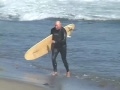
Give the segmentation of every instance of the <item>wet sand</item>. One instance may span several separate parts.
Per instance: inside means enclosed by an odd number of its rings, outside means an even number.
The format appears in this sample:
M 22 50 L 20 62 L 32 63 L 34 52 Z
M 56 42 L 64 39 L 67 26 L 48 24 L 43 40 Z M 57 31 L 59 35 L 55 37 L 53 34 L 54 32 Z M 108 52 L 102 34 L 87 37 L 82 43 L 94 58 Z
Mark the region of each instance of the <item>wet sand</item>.
M 0 78 L 0 90 L 48 90 L 46 89 L 45 88 L 41 86 L 42 87 L 38 86 L 28 83 L 26 83 L 21 81 L 6 79 Z
M 81 90 L 79 89 L 84 90 L 120 90 L 112 86 L 108 85 L 107 85 L 103 83 L 103 85 L 100 85 L 100 83 L 89 81 L 90 80 L 78 79 L 77 77 L 73 77 L 73 76 L 69 78 L 66 78 L 68 77 L 62 75 L 54 76 L 49 75 L 45 76 L 40 75 L 40 76 L 29 75 L 25 75 L 27 76 L 21 79 L 21 80 L 18 78 L 13 78 L 7 77 L 9 78 L 5 77 L 6 78 L 2 77 L 0 79 L 0 90 Z

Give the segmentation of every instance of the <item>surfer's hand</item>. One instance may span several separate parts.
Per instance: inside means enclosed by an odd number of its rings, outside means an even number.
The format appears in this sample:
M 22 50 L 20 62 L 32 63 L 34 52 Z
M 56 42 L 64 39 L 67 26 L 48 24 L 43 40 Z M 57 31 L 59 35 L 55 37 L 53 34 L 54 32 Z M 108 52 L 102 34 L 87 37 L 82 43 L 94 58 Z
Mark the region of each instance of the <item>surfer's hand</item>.
M 53 41 L 52 39 L 52 43 L 55 43 L 54 39 Z

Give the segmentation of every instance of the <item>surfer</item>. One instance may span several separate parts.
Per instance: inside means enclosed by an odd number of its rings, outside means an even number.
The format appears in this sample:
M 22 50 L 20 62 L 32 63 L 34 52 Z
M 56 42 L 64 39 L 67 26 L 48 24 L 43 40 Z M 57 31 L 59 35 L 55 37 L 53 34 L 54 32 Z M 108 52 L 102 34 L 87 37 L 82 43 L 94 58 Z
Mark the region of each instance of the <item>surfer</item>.
M 60 21 L 56 21 L 55 26 L 55 27 L 51 29 L 51 34 L 53 34 L 52 39 L 52 58 L 53 70 L 53 72 L 54 70 L 53 75 L 57 75 L 57 65 L 56 58 L 59 52 L 60 52 L 62 60 L 66 69 L 66 73 L 67 71 L 66 76 L 69 77 L 70 77 L 70 73 L 68 64 L 66 59 L 67 49 L 66 41 L 67 35 L 66 31 L 62 26 L 61 22 Z

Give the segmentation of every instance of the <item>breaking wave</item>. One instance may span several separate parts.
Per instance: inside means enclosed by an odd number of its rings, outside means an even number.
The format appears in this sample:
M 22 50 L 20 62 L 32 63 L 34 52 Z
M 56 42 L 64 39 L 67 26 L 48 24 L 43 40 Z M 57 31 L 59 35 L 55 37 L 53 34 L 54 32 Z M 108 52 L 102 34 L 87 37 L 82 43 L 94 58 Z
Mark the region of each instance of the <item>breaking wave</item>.
M 0 19 L 3 20 L 15 20 L 24 21 L 39 20 L 49 18 L 62 18 L 76 20 L 82 20 L 80 19 L 89 20 L 120 20 L 120 0 L 55 0 L 57 1 L 53 0 L 0 0 Z

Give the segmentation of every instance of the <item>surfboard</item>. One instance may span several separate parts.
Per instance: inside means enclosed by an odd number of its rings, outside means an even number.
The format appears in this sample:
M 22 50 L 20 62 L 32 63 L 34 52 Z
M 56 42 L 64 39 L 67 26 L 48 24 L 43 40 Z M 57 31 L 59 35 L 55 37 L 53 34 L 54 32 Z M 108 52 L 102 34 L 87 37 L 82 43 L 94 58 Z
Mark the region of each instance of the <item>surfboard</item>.
M 26 60 L 35 60 L 47 54 L 51 51 L 52 38 L 52 34 L 50 35 L 44 39 L 33 46 L 26 52 L 24 57 L 25 57 Z M 75 25 L 74 24 L 70 24 L 64 27 L 67 33 L 67 37 L 71 37 L 71 35 L 74 29 L 75 29 Z

